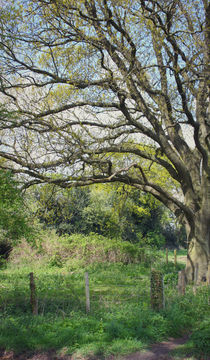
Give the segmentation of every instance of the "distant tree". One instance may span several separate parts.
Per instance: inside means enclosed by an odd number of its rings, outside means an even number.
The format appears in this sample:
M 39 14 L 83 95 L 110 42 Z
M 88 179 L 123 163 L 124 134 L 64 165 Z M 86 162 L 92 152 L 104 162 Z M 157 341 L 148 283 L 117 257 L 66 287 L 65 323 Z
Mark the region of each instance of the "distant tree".
M 89 202 L 90 194 L 89 196 L 90 190 L 87 188 L 83 188 L 61 189 L 53 185 L 46 185 L 39 187 L 35 187 L 32 193 L 32 197 L 35 201 L 33 211 L 35 215 L 40 221 L 48 227 L 55 228 L 57 233 L 60 235 L 67 233 L 67 234 L 76 233 L 82 233 L 86 232 L 86 227 L 87 225 L 83 218 L 83 212 L 84 208 L 88 206 Z
M 186 228 L 189 247 L 186 273 L 189 280 L 194 279 L 195 263 L 199 263 L 199 278 L 205 277 L 210 259 L 209 223 L 210 219 L 209 201 L 210 197 L 209 140 L 209 80 L 210 6 L 208 0 L 79 0 L 20 0 L 17 7 L 16 0 L 11 0 L 1 7 L 0 33 L 0 83 L 3 102 L 18 115 L 1 123 L 1 128 L 6 129 L 2 137 L 0 155 L 15 164 L 15 169 L 28 176 L 26 186 L 39 182 L 56 184 L 65 187 L 78 186 L 106 182 L 120 182 L 150 193 L 168 207 Z M 168 187 L 168 181 L 159 183 L 163 172 L 181 188 L 180 192 Z M 159 170 L 159 176 L 154 176 L 154 167 Z M 118 153 L 121 157 L 116 161 Z

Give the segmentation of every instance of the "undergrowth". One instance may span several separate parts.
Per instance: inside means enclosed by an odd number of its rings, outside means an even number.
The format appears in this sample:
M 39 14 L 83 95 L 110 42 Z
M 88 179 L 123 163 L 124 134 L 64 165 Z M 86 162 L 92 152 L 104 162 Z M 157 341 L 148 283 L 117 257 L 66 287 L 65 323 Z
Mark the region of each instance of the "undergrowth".
M 76 248 L 77 236 L 62 239 L 59 244 L 55 238 L 50 241 L 46 239 L 42 246 L 30 250 L 29 245 L 23 244 L 14 250 L 7 268 L 0 271 L 0 348 L 20 352 L 28 350 L 32 351 L 54 349 L 63 354 L 68 353 L 78 357 L 87 356 L 108 356 L 112 354 L 126 354 L 145 348 L 151 343 L 158 342 L 172 336 L 179 336 L 187 332 L 191 332 L 190 345 L 191 352 L 207 358 L 209 351 L 208 343 L 209 288 L 202 286 L 195 296 L 189 286 L 185 296 L 178 296 L 176 288 L 178 270 L 184 267 L 178 262 L 176 268 L 171 261 L 167 266 L 161 253 L 150 249 L 145 250 L 143 259 L 129 250 L 125 257 L 123 244 L 121 256 L 119 249 L 114 258 L 107 258 L 106 249 L 113 252 L 116 244 L 105 244 L 106 239 L 101 237 L 100 247 L 103 251 L 101 258 L 95 235 L 88 239 L 83 238 Z M 151 265 L 161 270 L 164 274 L 166 308 L 158 312 L 150 309 L 150 271 Z M 38 316 L 32 316 L 30 305 L 29 274 L 32 270 L 34 272 L 38 302 Z M 84 274 L 87 270 L 89 275 L 91 307 L 90 313 L 86 315 Z M 96 248 L 92 261 L 89 261 L 95 243 Z

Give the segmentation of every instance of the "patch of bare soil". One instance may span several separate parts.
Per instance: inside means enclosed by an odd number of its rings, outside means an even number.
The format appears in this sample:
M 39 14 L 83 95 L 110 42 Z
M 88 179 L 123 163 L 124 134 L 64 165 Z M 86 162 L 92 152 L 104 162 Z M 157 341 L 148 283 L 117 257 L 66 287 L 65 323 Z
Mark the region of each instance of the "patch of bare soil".
M 123 358 L 125 360 L 173 360 L 173 358 L 169 353 L 180 345 L 182 345 L 186 343 L 188 339 L 188 335 L 184 336 L 185 337 L 175 339 L 171 337 L 168 341 L 164 341 L 160 343 L 154 344 L 150 347 L 150 349 L 144 352 L 137 352 L 129 355 Z
M 164 341 L 160 343 L 154 344 L 146 351 L 136 352 L 123 357 L 115 356 L 110 356 L 107 360 L 138 360 L 173 360 L 173 358 L 170 354 L 171 351 L 181 345 L 187 342 L 188 337 L 187 335 L 180 338 L 176 338 L 178 339 L 171 338 L 167 341 Z M 100 360 L 101 358 L 94 357 L 86 359 L 81 357 L 78 359 L 73 356 L 69 355 L 60 356 L 56 355 L 56 352 L 52 350 L 47 352 L 25 353 L 20 354 L 16 356 L 13 351 L 5 352 L 0 352 L 0 360 Z

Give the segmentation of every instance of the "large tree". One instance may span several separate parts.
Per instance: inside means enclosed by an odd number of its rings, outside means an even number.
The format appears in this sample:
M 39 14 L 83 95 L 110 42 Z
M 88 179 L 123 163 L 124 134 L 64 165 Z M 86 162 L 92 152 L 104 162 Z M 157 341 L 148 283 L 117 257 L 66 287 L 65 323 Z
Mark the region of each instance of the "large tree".
M 189 246 L 186 276 L 193 280 L 197 262 L 199 266 L 199 278 L 205 278 L 209 261 L 210 186 L 209 181 L 209 84 L 210 6 L 208 0 L 22 0 L 6 2 L 1 8 L 0 68 L 1 100 L 5 107 L 13 112 L 13 119 L 1 117 L 1 145 L 0 154 L 14 171 L 24 173 L 28 185 L 40 182 L 57 184 L 66 187 L 105 182 L 121 182 L 150 193 L 172 210 L 180 221 L 186 225 Z M 162 174 L 165 179 L 160 181 Z

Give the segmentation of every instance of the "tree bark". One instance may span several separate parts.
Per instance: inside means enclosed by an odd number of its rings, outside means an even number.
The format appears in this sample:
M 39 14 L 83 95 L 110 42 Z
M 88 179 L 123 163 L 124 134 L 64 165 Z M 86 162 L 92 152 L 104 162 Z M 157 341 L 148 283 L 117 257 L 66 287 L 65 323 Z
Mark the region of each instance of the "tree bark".
M 198 277 L 197 282 L 207 281 L 207 277 L 208 267 L 210 263 L 210 188 L 209 177 L 206 177 L 203 182 L 202 191 L 202 203 L 200 211 L 195 215 L 195 221 L 189 232 L 189 228 L 187 225 L 187 230 L 189 241 L 188 255 L 186 267 L 186 276 L 188 281 L 195 281 L 196 264 L 198 264 Z

